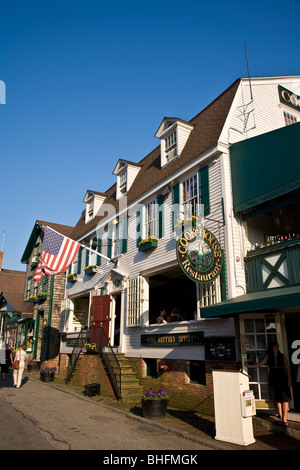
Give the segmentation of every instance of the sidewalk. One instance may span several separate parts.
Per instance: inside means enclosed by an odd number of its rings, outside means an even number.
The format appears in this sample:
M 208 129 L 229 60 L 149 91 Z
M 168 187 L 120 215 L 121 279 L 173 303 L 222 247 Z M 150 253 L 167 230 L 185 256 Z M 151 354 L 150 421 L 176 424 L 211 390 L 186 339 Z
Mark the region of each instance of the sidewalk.
M 141 406 L 138 404 L 123 404 L 115 400 L 100 396 L 89 398 L 84 395 L 84 389 L 82 388 L 64 384 L 63 378 L 58 376 L 53 383 L 43 385 L 51 387 L 72 395 L 75 395 L 83 400 L 87 400 L 91 401 L 96 405 L 117 409 L 121 413 L 125 413 L 128 418 L 144 422 L 165 431 L 208 446 L 216 450 L 300 450 L 300 429 L 299 414 L 289 413 L 289 425 L 286 429 L 281 426 L 276 416 L 268 414 L 263 414 L 258 412 L 257 416 L 253 417 L 253 431 L 256 442 L 247 446 L 242 446 L 224 442 L 218 441 L 214 439 L 214 431 L 215 427 L 214 418 L 210 416 L 204 416 L 192 411 L 185 411 L 174 409 L 169 409 L 166 418 L 158 421 L 146 420 L 142 416 Z M 26 376 L 31 380 L 40 382 L 39 375 L 30 373 Z

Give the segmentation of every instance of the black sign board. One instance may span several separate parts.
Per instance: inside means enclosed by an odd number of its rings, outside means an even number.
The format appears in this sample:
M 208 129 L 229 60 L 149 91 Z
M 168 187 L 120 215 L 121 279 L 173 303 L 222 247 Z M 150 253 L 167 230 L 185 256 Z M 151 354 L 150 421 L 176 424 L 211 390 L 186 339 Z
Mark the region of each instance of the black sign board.
M 235 351 L 235 337 L 210 337 L 205 339 L 205 360 L 216 360 L 221 361 L 219 360 L 230 361 L 235 361 L 236 356 Z
M 187 346 L 204 345 L 204 335 L 202 331 L 187 333 L 169 334 L 157 334 L 141 335 L 141 346 L 152 347 L 164 347 L 183 346 Z

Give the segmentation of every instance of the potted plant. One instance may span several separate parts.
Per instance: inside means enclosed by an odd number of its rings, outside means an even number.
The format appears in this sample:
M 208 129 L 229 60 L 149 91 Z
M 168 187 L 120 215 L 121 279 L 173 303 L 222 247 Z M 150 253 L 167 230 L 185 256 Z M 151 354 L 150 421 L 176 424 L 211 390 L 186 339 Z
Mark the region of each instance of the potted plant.
M 30 360 L 27 365 L 27 368 L 28 372 L 38 372 L 39 370 L 39 362 L 35 360 Z
M 86 354 L 97 354 L 97 347 L 96 343 L 85 343 L 84 345 L 86 352 Z
M 168 400 L 169 397 L 166 391 L 162 390 L 155 391 L 151 388 L 145 392 L 143 396 L 141 401 L 142 405 L 142 412 L 144 417 L 150 419 L 163 419 L 166 415 Z
M 51 382 L 54 380 L 55 376 L 56 367 L 46 367 L 40 369 L 40 380 L 44 382 Z
M 141 240 L 141 241 L 138 246 L 139 251 L 146 251 L 152 248 L 156 248 L 158 244 L 158 240 L 157 238 L 153 236 L 149 236 L 148 238 Z

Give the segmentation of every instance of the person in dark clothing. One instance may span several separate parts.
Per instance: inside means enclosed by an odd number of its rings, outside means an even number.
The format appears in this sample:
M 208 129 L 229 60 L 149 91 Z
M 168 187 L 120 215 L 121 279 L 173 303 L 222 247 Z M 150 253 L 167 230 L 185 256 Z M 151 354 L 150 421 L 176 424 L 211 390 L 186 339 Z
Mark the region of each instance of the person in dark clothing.
M 252 365 L 246 364 L 247 368 L 258 368 L 264 365 L 269 365 L 269 382 L 271 397 L 275 402 L 281 422 L 284 427 L 288 426 L 287 419 L 287 415 L 289 406 L 289 402 L 291 399 L 291 394 L 290 390 L 291 386 L 291 380 L 290 369 L 286 358 L 279 350 L 279 346 L 276 341 L 262 360 L 257 364 Z
M 13 361 L 12 351 L 10 349 L 7 343 L 5 346 L 5 363 L 3 360 L 3 364 L 1 361 L 1 368 L 2 376 L 2 380 L 6 380 L 6 375 Z

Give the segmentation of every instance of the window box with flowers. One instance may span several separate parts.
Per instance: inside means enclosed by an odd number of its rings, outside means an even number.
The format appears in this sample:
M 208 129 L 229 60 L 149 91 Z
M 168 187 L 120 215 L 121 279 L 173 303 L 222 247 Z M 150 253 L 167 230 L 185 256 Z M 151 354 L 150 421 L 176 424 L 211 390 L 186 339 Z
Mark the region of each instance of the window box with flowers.
M 148 238 L 141 240 L 141 241 L 138 246 L 139 251 L 146 251 L 153 248 L 156 248 L 158 244 L 158 240 L 157 238 L 153 236 L 149 236 Z
M 28 298 L 31 299 L 29 301 L 34 303 L 38 302 L 38 296 L 34 295 L 32 295 Z
M 70 282 L 76 282 L 78 280 L 79 276 L 77 274 L 71 273 L 72 274 L 68 274 L 67 277 L 67 281 Z
M 85 274 L 90 275 L 92 275 L 96 273 L 97 271 L 97 266 L 95 265 L 90 265 L 85 267 Z
M 47 299 L 47 292 L 43 292 L 39 294 L 38 295 L 38 301 L 41 302 Z

